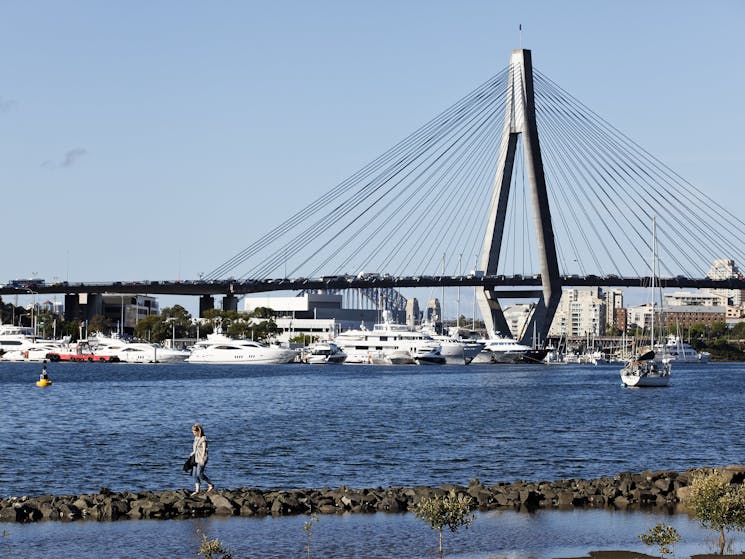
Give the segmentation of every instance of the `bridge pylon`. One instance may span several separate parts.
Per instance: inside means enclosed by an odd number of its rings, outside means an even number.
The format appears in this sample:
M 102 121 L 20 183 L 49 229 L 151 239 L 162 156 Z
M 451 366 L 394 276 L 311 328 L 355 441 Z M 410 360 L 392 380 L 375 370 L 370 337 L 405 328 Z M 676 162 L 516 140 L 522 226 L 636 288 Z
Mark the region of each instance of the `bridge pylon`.
M 545 340 L 561 297 L 561 279 L 559 271 L 536 121 L 531 50 L 520 49 L 511 52 L 505 116 L 500 152 L 479 268 L 487 275 L 496 275 L 503 236 L 518 138 L 521 134 L 526 169 L 532 197 L 534 220 L 542 283 L 542 293 L 527 325 L 523 332 L 522 342 L 527 343 L 535 334 L 540 340 Z M 477 288 L 477 300 L 488 331 L 509 336 L 509 330 L 498 298 L 491 288 Z

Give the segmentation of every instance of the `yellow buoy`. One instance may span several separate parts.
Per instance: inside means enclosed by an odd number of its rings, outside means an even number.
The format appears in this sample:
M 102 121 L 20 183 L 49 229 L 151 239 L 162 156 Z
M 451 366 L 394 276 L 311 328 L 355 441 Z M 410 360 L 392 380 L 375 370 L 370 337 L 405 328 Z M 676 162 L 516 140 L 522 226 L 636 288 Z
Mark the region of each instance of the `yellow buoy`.
M 51 380 L 47 379 L 39 379 L 41 380 L 36 381 L 36 385 L 40 387 L 45 387 L 49 386 L 53 384 Z

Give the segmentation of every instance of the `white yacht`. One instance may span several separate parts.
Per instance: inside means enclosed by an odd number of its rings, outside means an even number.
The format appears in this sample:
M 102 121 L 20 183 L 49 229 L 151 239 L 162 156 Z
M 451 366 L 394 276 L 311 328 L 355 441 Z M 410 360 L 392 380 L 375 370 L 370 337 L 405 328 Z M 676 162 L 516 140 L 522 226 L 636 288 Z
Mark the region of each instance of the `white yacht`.
M 666 386 L 670 383 L 671 367 L 670 362 L 665 359 L 656 359 L 655 352 L 650 350 L 647 354 L 643 355 L 636 359 L 629 361 L 621 371 L 621 379 L 624 386 L 631 387 L 659 387 Z
M 35 343 L 36 337 L 33 328 L 29 327 L 16 326 L 7 324 L 0 324 L 0 352 L 6 352 L 14 350 L 23 350 Z
M 394 362 L 399 363 L 413 363 L 417 355 L 424 354 L 439 349 L 440 344 L 429 335 L 423 332 L 409 330 L 405 325 L 390 323 L 389 314 L 385 311 L 383 323 L 375 324 L 372 330 L 366 329 L 363 324 L 360 328 L 343 332 L 336 336 L 334 341 L 337 345 L 342 347 L 347 354 L 347 363 L 367 363 L 382 364 Z
M 218 332 L 208 335 L 206 340 L 201 340 L 194 345 L 190 355 L 185 361 L 192 363 L 237 364 L 273 364 L 294 362 L 297 356 L 297 351 L 277 346 L 269 346 L 249 339 L 233 339 Z
M 710 356 L 710 352 L 698 352 L 689 344 L 683 341 L 679 335 L 670 335 L 667 339 L 664 347 L 656 346 L 657 352 L 665 356 L 669 361 L 684 362 L 708 362 Z
M 433 325 L 426 323 L 422 325 L 421 331 L 431 336 L 434 340 L 440 344 L 440 349 L 439 353 L 445 360 L 447 364 L 467 365 L 485 348 L 485 343 L 476 340 L 457 337 L 458 328 L 451 328 L 451 335 L 437 334 L 434 330 Z
M 134 341 L 130 342 L 116 336 L 105 336 L 100 333 L 96 334 L 88 339 L 95 355 L 116 356 L 120 362 L 133 363 L 159 363 L 182 362 L 189 358 L 190 352 L 183 350 L 164 348 L 158 344 Z
M 42 361 L 47 359 L 47 353 L 57 351 L 61 344 L 68 342 L 69 338 L 62 340 L 53 340 L 40 338 L 34 334 L 33 328 L 29 327 L 16 326 L 8 324 L 0 324 L 0 354 L 2 359 L 8 361 Z
M 517 363 L 524 362 L 534 349 L 526 345 L 521 344 L 512 338 L 495 334 L 487 339 L 480 340 L 484 345 L 484 349 L 473 359 L 472 363 Z M 541 362 L 545 355 L 545 352 L 542 357 L 535 362 Z
M 340 364 L 347 360 L 347 354 L 338 346 L 332 342 L 318 342 L 310 347 L 308 352 L 303 356 L 302 361 L 309 364 Z

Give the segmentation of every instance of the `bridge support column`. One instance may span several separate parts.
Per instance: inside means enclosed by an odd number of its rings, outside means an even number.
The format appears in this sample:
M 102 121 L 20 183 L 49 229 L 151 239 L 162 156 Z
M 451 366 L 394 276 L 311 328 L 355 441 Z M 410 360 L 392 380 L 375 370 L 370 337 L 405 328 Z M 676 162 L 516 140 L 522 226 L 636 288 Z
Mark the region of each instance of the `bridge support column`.
M 238 298 L 234 295 L 225 295 L 222 300 L 222 306 L 223 310 L 228 311 L 238 311 Z
M 535 110 L 531 52 L 527 50 L 517 50 L 512 52 L 510 60 L 510 73 L 504 125 L 497 173 L 495 178 L 488 223 L 479 267 L 488 275 L 496 275 L 505 224 L 518 135 L 522 135 L 522 141 L 526 171 L 532 194 L 537 246 L 539 256 L 542 282 L 542 294 L 521 339 L 524 344 L 530 340 L 534 332 L 541 340 L 545 340 L 561 296 L 561 284 L 537 128 Z M 489 335 L 498 332 L 509 336 L 509 330 L 500 305 L 494 293 L 488 288 L 477 289 L 476 295 Z
M 214 309 L 214 297 L 210 295 L 201 295 L 199 301 L 199 317 L 204 318 L 204 312 L 210 309 Z

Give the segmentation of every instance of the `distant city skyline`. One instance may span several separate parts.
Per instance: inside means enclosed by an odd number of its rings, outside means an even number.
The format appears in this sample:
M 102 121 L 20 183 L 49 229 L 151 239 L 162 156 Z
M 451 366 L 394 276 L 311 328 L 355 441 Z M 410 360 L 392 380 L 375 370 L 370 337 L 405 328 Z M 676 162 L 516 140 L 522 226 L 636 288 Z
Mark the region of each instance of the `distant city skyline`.
M 302 2 L 207 4 L 195 1 L 121 5 L 95 2 L 5 2 L 0 27 L 0 45 L 9 55 L 0 60 L 0 159 L 4 180 L 5 229 L 15 241 L 4 245 L 2 284 L 12 278 L 33 276 L 70 281 L 197 279 L 314 198 L 322 194 L 506 65 L 512 48 L 532 48 L 534 65 L 696 186 L 743 217 L 745 201 L 731 194 L 742 188 L 745 141 L 739 132 L 745 122 L 739 103 L 745 92 L 745 78 L 739 68 L 745 49 L 740 37 L 745 3 L 721 0 L 704 5 L 691 1 L 632 2 L 620 3 L 528 1 L 519 3 L 421 1 L 359 5 L 336 1 L 307 4 Z M 179 302 L 196 315 L 197 299 L 160 298 L 162 307 Z M 454 310 L 454 291 L 446 296 L 446 317 Z

